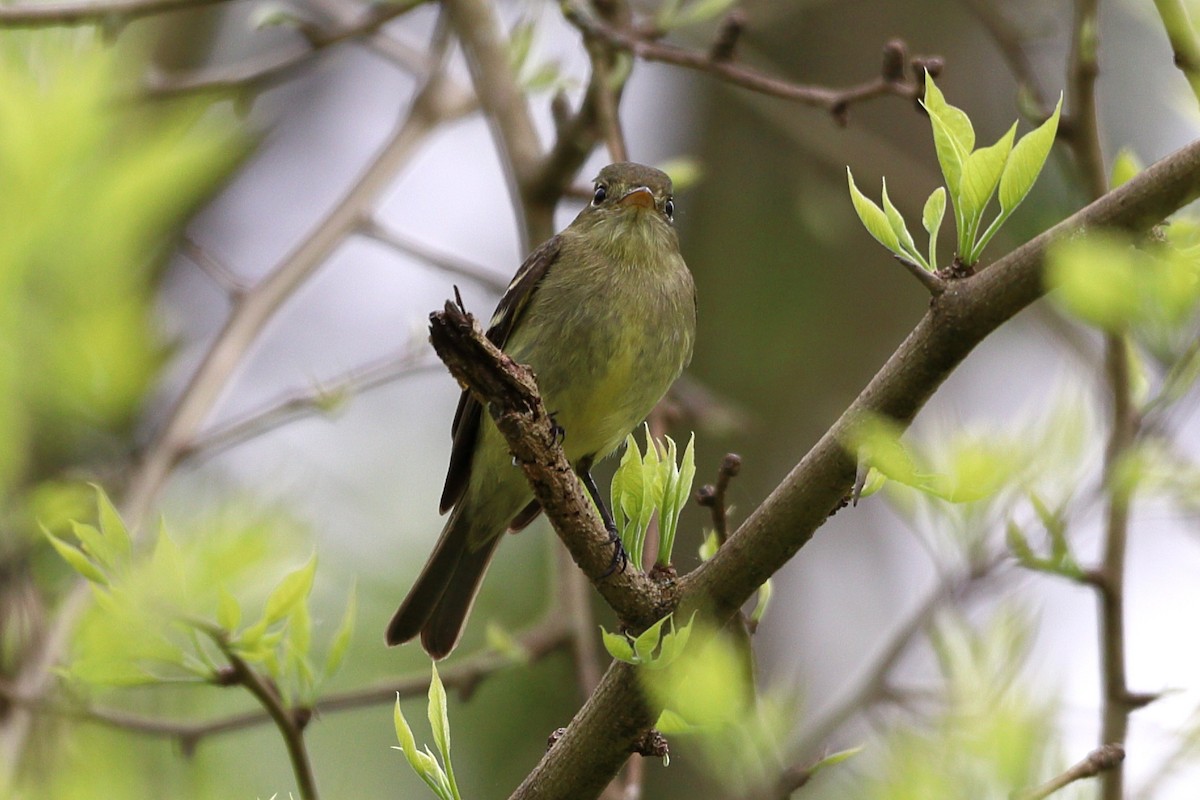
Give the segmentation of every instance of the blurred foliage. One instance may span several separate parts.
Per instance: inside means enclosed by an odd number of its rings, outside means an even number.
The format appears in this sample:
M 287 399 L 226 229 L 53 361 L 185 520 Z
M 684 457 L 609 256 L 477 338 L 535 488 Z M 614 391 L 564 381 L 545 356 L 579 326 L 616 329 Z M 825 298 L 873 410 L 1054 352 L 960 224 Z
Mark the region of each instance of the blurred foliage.
M 401 746 L 394 748 L 402 751 L 411 768 L 420 777 L 439 800 L 462 800 L 452 766 L 450 748 L 450 726 L 447 707 L 447 694 L 434 663 L 429 690 L 427 714 L 436 746 L 441 757 L 441 764 L 426 744 L 424 750 L 418 750 L 413 732 L 403 713 L 398 695 L 394 706 L 393 719 L 395 731 Z
M 1031 696 L 1018 679 L 1029 649 L 1033 627 L 1027 615 L 1010 607 L 1000 609 L 984 626 L 976 626 L 959 617 L 947 617 L 934 629 L 932 638 L 939 668 L 941 685 L 935 694 L 943 706 L 920 724 L 896 726 L 886 739 L 882 763 L 854 796 L 870 799 L 907 800 L 950 797 L 1001 798 L 1016 790 L 1039 782 L 1052 773 L 1056 760 L 1053 732 L 1053 704 Z
M 228 174 L 246 148 L 232 127 L 210 115 L 207 102 L 197 101 L 146 106 L 129 101 L 129 84 L 116 56 L 96 44 L 93 36 L 7 36 L 0 50 L 0 207 L 5 224 L 0 240 L 0 440 L 0 496 L 29 478 L 48 474 L 105 446 L 105 437 L 128 427 L 165 353 L 152 310 L 156 272 L 182 219 Z
M 788 765 L 786 745 L 788 731 L 795 727 L 798 715 L 789 694 L 777 691 L 756 692 L 744 647 L 724 633 L 697 623 L 694 635 L 671 648 L 670 658 L 639 672 L 645 691 L 663 710 L 654 727 L 669 737 L 688 761 L 693 754 L 697 765 L 715 782 L 734 796 L 746 796 L 770 786 Z M 692 625 L 679 629 L 691 633 Z

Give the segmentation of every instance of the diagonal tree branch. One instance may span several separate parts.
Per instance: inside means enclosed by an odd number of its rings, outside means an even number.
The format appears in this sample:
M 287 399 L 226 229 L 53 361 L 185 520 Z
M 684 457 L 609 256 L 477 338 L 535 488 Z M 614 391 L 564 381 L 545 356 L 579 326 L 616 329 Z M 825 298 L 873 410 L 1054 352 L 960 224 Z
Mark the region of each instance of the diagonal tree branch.
M 1044 293 L 1041 275 L 1046 249 L 1054 241 L 1088 228 L 1108 226 L 1143 232 L 1200 195 L 1200 144 L 1198 140 L 1155 164 L 1141 174 L 972 277 L 958 281 L 930 304 L 930 310 L 849 408 L 713 558 L 680 581 L 680 608 L 707 607 L 719 623 L 730 618 L 762 583 L 796 554 L 851 489 L 856 463 L 842 445 L 851 426 L 866 413 L 884 414 L 906 425 L 951 372 L 989 334 Z M 608 783 L 656 717 L 637 689 L 635 669 L 621 662 L 610 667 L 594 695 L 512 796 L 513 800 L 595 797 Z

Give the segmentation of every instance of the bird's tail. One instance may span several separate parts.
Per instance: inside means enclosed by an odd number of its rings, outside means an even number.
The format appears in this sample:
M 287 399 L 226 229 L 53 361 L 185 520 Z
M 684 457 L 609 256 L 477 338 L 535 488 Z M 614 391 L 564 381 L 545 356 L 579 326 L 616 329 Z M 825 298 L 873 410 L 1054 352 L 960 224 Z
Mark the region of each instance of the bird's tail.
M 471 541 L 480 541 L 472 534 L 471 514 L 465 514 L 461 504 L 452 511 L 433 552 L 415 583 L 388 625 L 386 639 L 387 645 L 396 645 L 410 640 L 419 634 L 424 648 L 431 657 L 439 659 L 449 654 L 457 644 L 482 582 L 483 577 L 501 538 L 500 531 L 473 547 Z

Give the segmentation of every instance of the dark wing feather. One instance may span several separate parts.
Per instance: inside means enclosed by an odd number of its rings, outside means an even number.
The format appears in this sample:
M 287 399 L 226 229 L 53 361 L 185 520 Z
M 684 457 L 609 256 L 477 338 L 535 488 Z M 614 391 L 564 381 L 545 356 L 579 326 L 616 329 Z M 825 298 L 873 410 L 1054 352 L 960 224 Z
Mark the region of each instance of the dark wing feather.
M 559 256 L 562 240 L 556 234 L 532 252 L 519 269 L 499 302 L 491 320 L 487 336 L 497 347 L 504 348 L 541 282 Z M 445 513 L 460 500 L 469 481 L 471 460 L 479 430 L 482 408 L 469 391 L 463 391 L 452 423 L 452 450 L 440 506 L 441 513 Z

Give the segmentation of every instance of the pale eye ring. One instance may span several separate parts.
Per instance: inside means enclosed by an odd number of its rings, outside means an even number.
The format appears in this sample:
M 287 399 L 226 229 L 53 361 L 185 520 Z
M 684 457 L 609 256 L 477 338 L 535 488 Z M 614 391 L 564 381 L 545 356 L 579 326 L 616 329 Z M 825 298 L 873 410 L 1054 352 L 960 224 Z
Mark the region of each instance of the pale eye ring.
M 592 201 L 592 206 L 599 206 L 607 197 L 607 188 L 602 184 L 598 184 L 595 189 L 595 192 Z
M 668 198 L 664 205 L 664 212 L 668 219 L 673 220 L 674 210 L 674 203 L 672 198 Z

